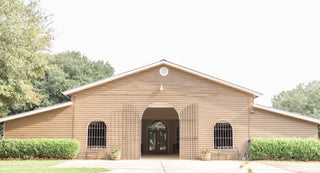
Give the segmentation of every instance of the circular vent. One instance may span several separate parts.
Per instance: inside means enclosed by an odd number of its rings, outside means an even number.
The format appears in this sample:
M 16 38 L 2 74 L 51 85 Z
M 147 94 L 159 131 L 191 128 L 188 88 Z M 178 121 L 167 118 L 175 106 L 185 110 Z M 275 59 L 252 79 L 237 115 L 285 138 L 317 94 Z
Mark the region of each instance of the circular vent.
M 163 76 L 167 76 L 169 72 L 168 68 L 164 67 L 161 67 L 159 71 L 160 75 Z

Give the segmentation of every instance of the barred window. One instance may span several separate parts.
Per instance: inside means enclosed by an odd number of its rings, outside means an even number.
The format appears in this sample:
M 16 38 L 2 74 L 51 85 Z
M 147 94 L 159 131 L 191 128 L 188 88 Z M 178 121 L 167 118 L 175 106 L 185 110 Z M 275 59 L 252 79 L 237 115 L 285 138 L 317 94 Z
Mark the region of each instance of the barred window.
M 87 148 L 106 148 L 106 134 L 107 130 L 106 125 L 103 121 L 93 121 L 89 124 L 88 128 L 87 143 Z
M 221 121 L 217 123 L 216 124 L 214 127 L 214 149 L 233 149 L 233 130 L 231 124 L 225 121 Z

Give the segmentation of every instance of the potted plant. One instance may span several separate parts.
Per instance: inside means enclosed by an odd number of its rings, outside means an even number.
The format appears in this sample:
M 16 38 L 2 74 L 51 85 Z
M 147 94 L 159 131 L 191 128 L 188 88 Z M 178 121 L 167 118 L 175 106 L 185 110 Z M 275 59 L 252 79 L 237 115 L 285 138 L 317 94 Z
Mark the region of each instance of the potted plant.
M 115 148 L 111 151 L 111 156 L 110 154 L 111 160 L 119 160 L 121 155 L 120 150 L 121 149 Z
M 211 154 L 209 150 L 207 149 L 203 150 L 202 149 L 200 156 L 200 160 L 205 161 L 207 161 L 211 160 Z

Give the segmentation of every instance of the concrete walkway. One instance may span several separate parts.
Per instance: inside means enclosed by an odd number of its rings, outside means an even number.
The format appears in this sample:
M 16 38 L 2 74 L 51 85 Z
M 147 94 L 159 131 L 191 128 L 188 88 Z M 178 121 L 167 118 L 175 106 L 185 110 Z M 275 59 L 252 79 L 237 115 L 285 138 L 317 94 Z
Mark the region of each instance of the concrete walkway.
M 298 171 L 298 168 L 301 168 L 303 164 L 299 162 L 300 167 L 296 167 L 289 165 L 292 169 L 288 169 L 284 166 L 279 166 L 282 162 L 256 162 L 234 161 L 209 161 L 187 160 L 180 160 L 169 158 L 144 158 L 140 160 L 122 160 L 118 161 L 104 160 L 74 160 L 65 162 L 54 166 L 55 167 L 100 167 L 110 169 L 114 173 L 156 173 L 181 173 L 179 172 L 188 173 L 210 173 L 214 172 L 223 173 L 233 173 L 237 172 L 242 173 L 246 173 L 250 172 L 250 170 L 254 173 L 283 173 L 304 172 L 313 173 L 320 172 L 320 167 L 317 167 L 319 163 L 306 163 L 309 165 L 304 167 L 307 168 L 313 167 L 315 169 L 303 170 Z M 273 163 L 277 163 L 276 165 Z
M 294 172 L 303 173 L 320 173 L 320 162 L 297 162 L 279 161 L 265 161 L 264 164 L 271 166 L 280 168 L 286 170 Z

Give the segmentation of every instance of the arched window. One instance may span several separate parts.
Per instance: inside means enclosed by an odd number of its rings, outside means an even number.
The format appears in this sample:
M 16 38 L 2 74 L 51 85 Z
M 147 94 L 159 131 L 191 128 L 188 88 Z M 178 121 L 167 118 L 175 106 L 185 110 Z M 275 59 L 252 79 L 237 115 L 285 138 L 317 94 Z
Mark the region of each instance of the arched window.
M 107 131 L 106 124 L 102 121 L 91 121 L 88 127 L 87 142 L 87 148 L 106 148 L 106 137 Z
M 233 130 L 231 124 L 225 121 L 219 121 L 219 122 L 215 124 L 214 129 L 214 149 L 233 149 Z
M 148 130 L 157 130 L 155 131 L 160 130 L 166 130 L 167 128 L 165 124 L 161 121 L 160 120 L 156 120 L 154 121 L 148 126 Z

